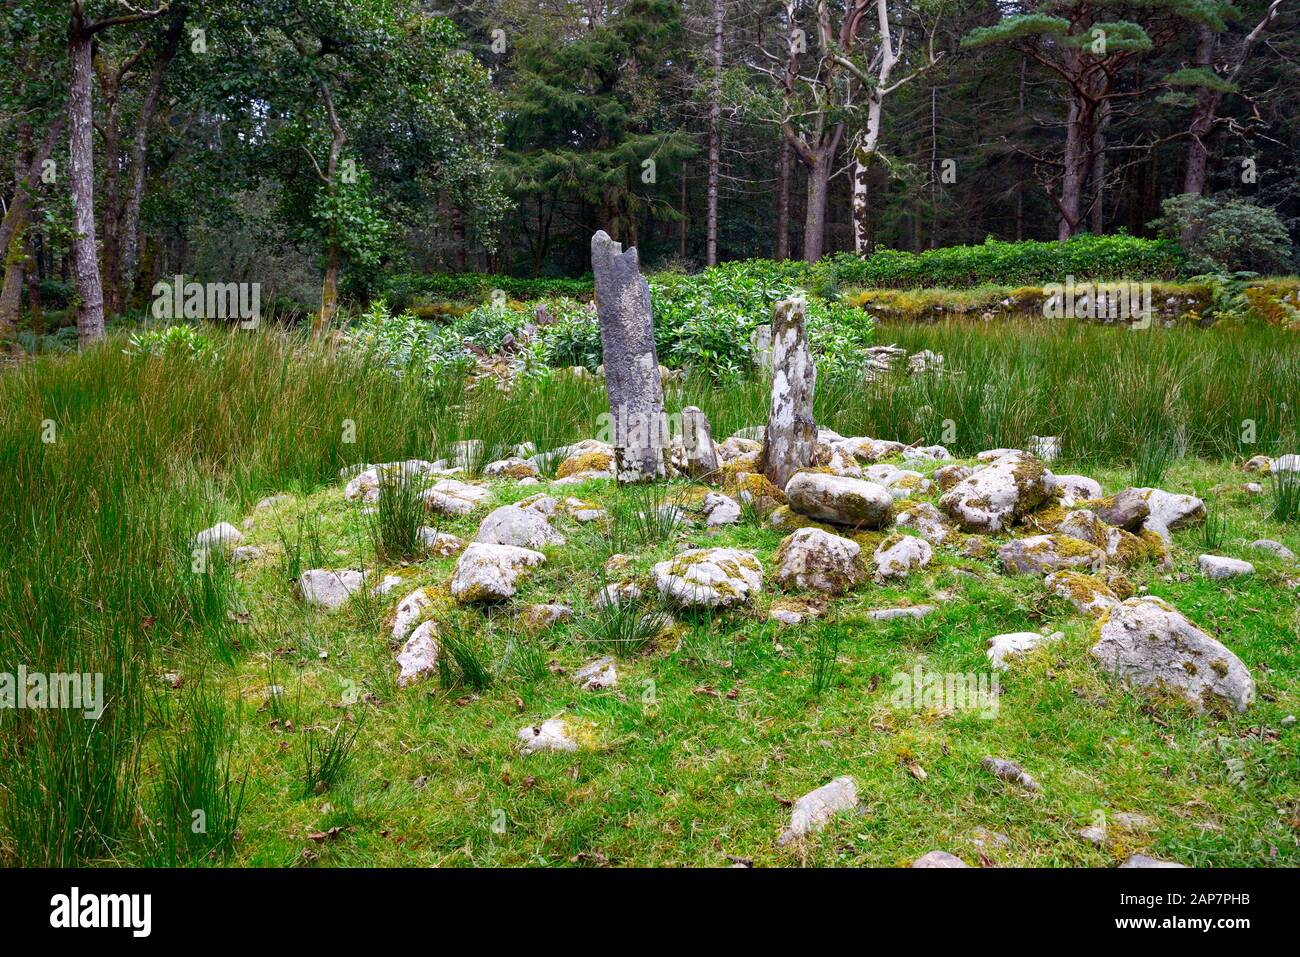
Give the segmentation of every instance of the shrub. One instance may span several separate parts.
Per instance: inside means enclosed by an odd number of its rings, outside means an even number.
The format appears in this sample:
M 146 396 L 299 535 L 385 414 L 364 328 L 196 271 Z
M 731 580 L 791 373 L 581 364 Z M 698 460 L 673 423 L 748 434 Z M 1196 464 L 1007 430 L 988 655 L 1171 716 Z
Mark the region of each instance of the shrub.
M 1166 279 L 1176 278 L 1184 267 L 1184 257 L 1177 243 L 1167 239 L 1149 240 L 1125 235 L 1095 236 L 1084 234 L 1063 243 L 1032 241 L 1013 243 L 990 240 L 981 245 L 947 247 L 915 253 L 884 249 L 866 258 L 842 252 L 819 264 L 817 269 L 828 276 L 820 282 L 878 288 L 905 288 L 929 286 L 957 288 L 986 284 L 1010 286 L 1031 285 L 1063 281 L 1068 274 L 1079 280 Z
M 1182 194 L 1165 200 L 1162 206 L 1163 216 L 1152 223 L 1162 235 L 1181 241 L 1193 270 L 1207 273 L 1230 273 L 1239 271 L 1268 272 L 1288 272 L 1293 266 L 1293 249 L 1288 232 L 1274 210 L 1243 200 Z

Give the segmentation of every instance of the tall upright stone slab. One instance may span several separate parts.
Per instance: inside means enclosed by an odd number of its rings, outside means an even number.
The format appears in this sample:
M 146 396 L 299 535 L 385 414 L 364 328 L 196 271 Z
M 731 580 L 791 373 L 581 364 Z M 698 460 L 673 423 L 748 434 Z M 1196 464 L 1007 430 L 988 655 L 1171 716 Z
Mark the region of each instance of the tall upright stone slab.
M 683 444 L 687 462 L 687 472 L 691 477 L 707 480 L 715 479 L 719 472 L 719 466 L 707 416 L 699 407 L 689 406 L 682 409 L 681 418 Z
M 769 417 L 765 431 L 760 463 L 763 474 L 780 489 L 784 489 L 791 476 L 798 470 L 813 465 L 817 430 L 813 414 L 813 403 L 816 369 L 806 335 L 806 304 L 800 297 L 777 302 L 774 308 L 772 340 L 772 381 Z
M 591 251 L 607 395 L 609 402 L 618 482 L 649 482 L 666 476 L 662 383 L 653 334 L 649 286 L 640 273 L 636 248 L 625 251 L 602 230 L 593 235 Z

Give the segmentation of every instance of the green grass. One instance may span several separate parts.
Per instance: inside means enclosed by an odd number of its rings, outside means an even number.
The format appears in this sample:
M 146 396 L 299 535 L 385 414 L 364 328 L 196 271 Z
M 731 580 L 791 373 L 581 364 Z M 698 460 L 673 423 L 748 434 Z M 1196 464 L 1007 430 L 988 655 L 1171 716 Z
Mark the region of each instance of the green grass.
M 1203 718 L 1123 692 L 1088 661 L 1089 623 L 1031 578 L 1006 578 L 991 565 L 938 548 L 933 566 L 890 586 L 866 584 L 835 601 L 826 619 L 789 630 L 770 621 L 772 556 L 783 536 L 753 522 L 706 532 L 692 485 L 669 490 L 695 520 L 635 545 L 630 576 L 692 544 L 752 548 L 769 573 L 762 596 L 746 610 L 679 616 L 678 627 L 620 658 L 617 690 L 583 692 L 564 675 L 601 651 L 586 640 L 609 543 L 605 529 L 556 520 L 567 539 L 503 607 L 440 609 L 438 627 L 450 676 L 399 691 L 387 625 L 395 603 L 419 585 L 444 591 L 455 558 L 380 556 L 358 504 L 343 501 L 342 466 L 438 456 L 454 442 L 479 437 L 494 451 L 531 440 L 544 449 L 594 435 L 604 387 L 560 378 L 509 393 L 390 377 L 323 347 L 271 332 L 218 336 L 219 360 L 123 357 L 119 341 L 83 356 L 34 360 L 0 379 L 0 663 L 37 670 L 104 672 L 105 716 L 91 725 L 78 712 L 0 711 L 0 859 L 15 864 L 154 863 L 292 865 L 566 864 L 721 865 L 729 853 L 765 864 L 897 864 L 939 847 L 974 861 L 969 834 L 981 825 L 1012 838 L 999 864 L 1108 865 L 1135 849 L 1197 865 L 1297 865 L 1296 730 L 1280 721 L 1300 709 L 1300 625 L 1290 567 L 1243 544 L 1267 536 L 1300 550 L 1296 525 L 1274 518 L 1272 497 L 1247 493 L 1233 457 L 1292 450 L 1300 361 L 1295 343 L 1250 330 L 1122 332 L 1079 327 L 1027 330 L 962 326 L 890 329 L 901 346 L 944 352 L 953 375 L 818 383 L 818 420 L 844 434 L 938 441 L 948 418 L 958 455 L 1060 433 L 1066 457 L 1056 471 L 1087 470 L 1111 492 L 1131 482 L 1128 464 L 1144 435 L 1172 437 L 1162 488 L 1198 493 L 1234 532 L 1222 547 L 1260 570 L 1225 587 L 1196 573 L 1201 531 L 1176 532 L 1174 571 L 1139 568 L 1129 576 L 1231 647 L 1256 674 L 1260 699 L 1246 716 Z M 998 719 L 890 708 L 890 676 L 922 662 L 930 671 L 982 671 L 988 636 L 1046 626 L 1066 635 L 1006 675 Z M 854 775 L 867 808 L 799 847 L 775 848 L 792 799 L 840 774 Z M 764 419 L 765 388 L 749 380 L 724 388 L 695 376 L 668 388 L 668 409 L 701 405 L 719 438 Z M 292 591 L 294 572 L 313 565 L 399 575 L 404 583 L 380 599 L 361 593 L 334 615 L 306 609 Z M 589 725 L 596 747 L 578 753 L 519 756 L 517 730 L 562 713 Z M 222 519 L 241 527 L 262 558 L 193 572 L 192 534 Z M 1072 836 L 1098 810 L 1144 812 L 1158 824 L 1101 851 Z M 1018 760 L 1044 787 L 1029 799 L 978 769 L 986 753 Z M 565 490 L 617 514 L 646 510 L 638 492 L 595 482 Z M 576 617 L 537 635 L 524 629 L 515 610 L 542 601 L 571 604 Z M 923 621 L 871 622 L 866 609 L 928 600 L 950 595 Z M 537 489 L 494 481 L 493 505 L 521 499 Z M 186 837 L 195 804 L 207 811 L 208 839 Z M 439 526 L 468 539 L 484 511 Z M 1255 421 L 1256 445 L 1238 441 L 1245 418 Z M 259 498 L 283 492 L 288 501 L 255 511 Z M 55 422 L 55 442 L 41 442 L 44 420 Z

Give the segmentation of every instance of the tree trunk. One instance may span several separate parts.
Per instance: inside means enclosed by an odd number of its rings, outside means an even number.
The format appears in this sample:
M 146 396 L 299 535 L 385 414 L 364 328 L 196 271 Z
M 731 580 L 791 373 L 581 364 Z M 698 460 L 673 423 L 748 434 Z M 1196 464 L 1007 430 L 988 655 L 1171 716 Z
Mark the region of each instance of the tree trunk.
M 123 211 L 121 227 L 121 250 L 116 279 L 116 289 L 109 294 L 123 307 L 128 305 L 127 299 L 134 289 L 140 246 L 140 214 L 146 179 L 148 135 L 161 98 L 165 73 L 176 54 L 184 26 L 185 8 L 180 8 L 173 17 L 151 73 L 148 87 L 141 104 L 134 131 L 130 152 L 129 180 Z
M 809 171 L 808 180 L 804 243 L 804 262 L 811 264 L 816 263 L 823 256 L 824 237 L 829 181 L 834 152 L 828 145 L 824 145 L 815 153 L 814 162 Z
M 709 155 L 708 160 L 706 266 L 717 265 L 718 210 L 721 140 L 721 90 L 723 71 L 723 35 L 725 8 L 725 0 L 714 0 L 713 73 L 709 112 Z
M 4 275 L 3 284 L 0 288 L 0 351 L 16 338 L 27 257 L 25 228 L 24 224 L 14 231 L 4 261 Z
M 687 234 L 688 226 L 687 203 L 687 180 L 686 165 L 683 161 L 680 169 L 679 178 L 679 187 L 680 191 L 679 206 L 680 215 L 678 232 L 679 248 L 678 252 L 679 260 L 684 263 L 687 256 Z
M 71 251 L 77 298 L 78 347 L 85 348 L 105 338 L 104 303 L 97 253 L 94 199 L 94 159 L 93 155 L 92 52 L 93 37 L 79 8 L 75 8 L 69 33 L 68 56 L 70 75 L 69 109 L 70 177 L 73 208 L 73 233 Z
M 1090 229 L 1093 234 L 1102 235 L 1104 228 L 1104 220 L 1107 130 L 1110 119 L 1109 101 L 1102 101 L 1099 108 L 1100 116 L 1092 140 L 1092 163 L 1091 176 L 1093 195 Z
M 34 201 L 35 192 L 38 186 L 44 166 L 58 140 L 62 135 L 66 123 L 65 116 L 60 116 L 51 123 L 40 146 L 33 155 L 25 175 L 15 191 L 13 200 L 0 223 L 0 250 L 7 249 L 19 220 L 26 222 Z
M 37 335 L 42 335 L 45 330 L 44 316 L 40 291 L 41 270 L 37 242 L 33 231 L 28 230 L 27 265 L 25 272 L 27 299 L 28 324 L 32 332 Z
M 1063 156 L 1063 174 L 1058 205 L 1059 209 L 1058 240 L 1065 241 L 1073 236 L 1081 224 L 1082 193 L 1087 170 L 1088 152 L 1092 131 L 1088 127 L 1084 111 L 1077 99 L 1071 99 L 1066 126 L 1067 130 L 1066 143 Z

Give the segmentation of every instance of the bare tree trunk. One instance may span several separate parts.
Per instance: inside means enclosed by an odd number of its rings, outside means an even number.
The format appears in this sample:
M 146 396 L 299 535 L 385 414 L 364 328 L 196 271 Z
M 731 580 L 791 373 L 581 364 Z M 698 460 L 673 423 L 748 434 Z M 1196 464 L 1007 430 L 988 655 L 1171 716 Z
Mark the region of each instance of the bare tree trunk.
M 77 310 L 78 345 L 81 349 L 105 339 L 104 302 L 97 253 L 94 195 L 93 120 L 92 88 L 93 76 L 92 53 L 93 35 L 79 6 L 74 8 L 68 43 L 70 78 L 69 106 L 70 178 L 73 207 L 73 233 L 71 251 L 78 303 Z
M 687 236 L 688 226 L 687 203 L 687 180 L 686 165 L 683 161 L 680 169 L 679 180 L 680 197 L 679 202 L 680 215 L 678 235 L 679 243 L 679 261 L 685 262 L 687 255 Z
M 16 189 L 13 200 L 0 223 L 0 250 L 7 249 L 17 224 L 21 220 L 26 221 L 32 207 L 37 186 L 40 180 L 44 165 L 49 158 L 66 125 L 65 116 L 60 116 L 51 123 L 40 146 L 33 155 L 24 176 Z
M 173 17 L 157 59 L 152 69 L 148 86 L 140 107 L 131 144 L 129 179 L 122 219 L 120 260 L 117 272 L 117 290 L 109 295 L 121 306 L 125 306 L 134 287 L 140 247 L 140 214 L 146 179 L 148 135 L 161 98 L 165 73 L 176 54 L 184 26 L 184 8 L 180 8 Z
M 1087 154 L 1092 132 L 1081 107 L 1077 99 L 1072 99 L 1068 110 L 1066 142 L 1063 157 L 1063 172 L 1060 195 L 1057 201 L 1059 210 L 1058 239 L 1063 242 L 1072 237 L 1078 229 L 1082 220 L 1082 192 L 1087 170 Z
M 1104 221 L 1107 128 L 1110 121 L 1109 101 L 1102 101 L 1099 107 L 1100 117 L 1093 135 L 1092 148 L 1092 163 L 1091 176 L 1093 196 L 1090 226 L 1091 232 L 1096 235 L 1102 235 L 1104 228 Z
M 834 154 L 834 150 L 827 145 L 823 145 L 815 154 L 814 162 L 809 171 L 808 180 L 804 243 L 804 262 L 811 264 L 816 263 L 823 255 L 828 189 Z
M 939 176 L 937 150 L 937 86 L 931 84 L 931 111 L 930 188 L 930 197 L 931 217 L 929 245 L 931 249 L 937 248 L 939 243 L 939 213 L 938 194 Z
M 338 280 L 341 256 L 337 222 L 332 222 L 322 287 L 322 304 L 312 328 L 313 336 L 319 336 L 332 326 L 338 311 Z M 337 166 L 345 140 L 345 135 L 338 118 L 331 92 L 328 85 L 321 80 L 320 85 L 332 134 L 330 151 L 324 179 L 327 190 L 332 193 L 337 189 Z
M 41 272 L 40 267 L 41 261 L 34 232 L 29 230 L 27 236 L 27 265 L 25 272 L 27 298 L 28 324 L 34 334 L 41 335 L 45 330 L 44 316 L 40 291 Z
M 15 339 L 21 308 L 21 299 L 27 262 L 27 248 L 24 223 L 24 228 L 16 230 L 11 239 L 9 248 L 6 252 L 3 284 L 0 288 L 0 346 Z
M 714 0 L 713 73 L 709 112 L 709 145 L 706 226 L 706 266 L 714 266 L 717 262 L 718 209 L 721 150 L 721 90 L 723 70 L 723 33 L 725 13 L 725 0 Z

